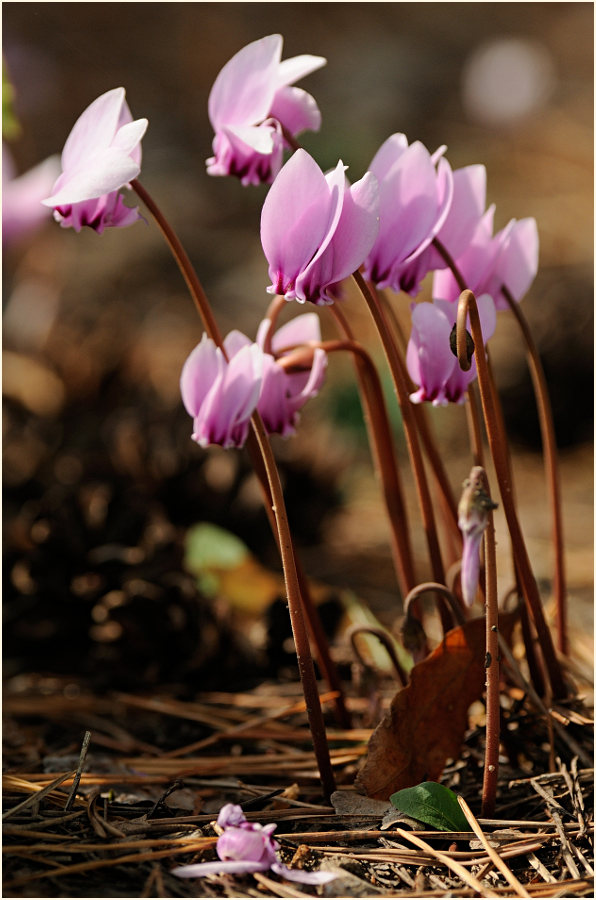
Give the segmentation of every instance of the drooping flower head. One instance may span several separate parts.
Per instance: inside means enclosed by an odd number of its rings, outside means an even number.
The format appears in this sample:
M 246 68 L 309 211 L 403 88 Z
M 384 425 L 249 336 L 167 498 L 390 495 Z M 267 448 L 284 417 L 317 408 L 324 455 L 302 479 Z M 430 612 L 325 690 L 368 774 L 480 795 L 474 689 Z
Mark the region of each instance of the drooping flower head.
M 345 175 L 345 167 L 341 161 L 333 171 L 325 175 L 306 150 L 297 150 L 284 166 L 270 189 L 263 206 L 261 218 L 261 241 L 269 266 L 270 292 L 303 302 L 310 301 L 318 305 L 332 303 L 334 299 L 331 288 L 358 269 L 375 241 L 378 230 L 378 204 L 376 180 L 368 171 L 361 180 L 350 186 Z
M 493 297 L 497 311 L 509 307 L 501 291 L 504 284 L 515 300 L 520 301 L 529 288 L 537 273 L 539 241 L 536 223 L 532 217 L 519 220 L 512 219 L 503 229 L 493 236 L 494 204 L 482 217 L 468 246 L 455 260 L 456 265 L 470 289 L 477 295 L 487 293 Z M 451 271 L 447 269 L 434 273 L 433 295 L 452 302 L 458 299 L 460 290 Z
M 322 348 L 309 346 L 314 343 L 319 343 L 321 339 L 319 318 L 315 312 L 298 316 L 271 334 L 271 321 L 265 318 L 258 329 L 256 344 L 262 352 L 262 384 L 257 406 L 267 433 L 287 437 L 295 433 L 300 411 L 309 399 L 317 395 L 323 383 L 327 364 L 327 355 Z M 224 344 L 231 357 L 251 344 L 250 338 L 238 331 L 232 331 L 226 338 Z
M 213 85 L 208 102 L 209 117 L 215 133 L 213 144 L 214 156 L 207 160 L 207 172 L 212 175 L 234 175 L 240 178 L 243 185 L 271 183 L 281 168 L 285 143 L 283 130 L 293 137 L 305 130 L 318 131 L 321 121 L 320 112 L 313 97 L 301 89 L 293 86 L 296 81 L 326 64 L 324 57 L 303 55 L 281 61 L 283 39 L 281 35 L 273 34 L 253 42 L 243 48 L 222 68 Z
M 337 876 L 329 872 L 309 872 L 299 869 L 291 869 L 279 861 L 276 852 L 280 845 L 271 837 L 277 826 L 275 824 L 263 825 L 247 821 L 240 806 L 228 804 L 221 809 L 217 821 L 218 828 L 223 831 L 216 844 L 216 851 L 220 860 L 177 867 L 171 873 L 181 878 L 191 878 L 214 874 L 239 874 L 270 870 L 291 881 L 307 884 L 322 884 L 330 881 Z
M 482 165 L 471 165 L 453 171 L 453 191 L 451 204 L 446 218 L 434 237 L 454 260 L 466 250 L 484 213 L 486 205 L 486 168 Z M 430 272 L 446 268 L 447 264 L 444 258 L 431 243 L 401 268 L 399 282 L 402 290 L 413 295 L 419 292 L 421 280 Z
M 107 227 L 126 227 L 141 218 L 137 210 L 124 205 L 120 189 L 128 185 L 140 173 L 141 155 L 141 141 L 148 124 L 147 119 L 133 120 L 125 98 L 125 88 L 116 88 L 100 96 L 84 111 L 75 124 L 65 144 L 61 157 L 62 172 L 54 185 L 51 196 L 43 200 L 43 204 L 54 209 L 54 216 L 62 227 L 73 227 L 77 232 L 87 225 L 100 233 Z
M 497 507 L 486 491 L 484 484 L 484 470 L 480 466 L 476 466 L 471 469 L 470 476 L 464 481 L 462 494 L 458 507 L 458 526 L 462 534 L 463 540 L 461 571 L 460 575 L 463 601 L 470 608 L 474 602 L 478 588 L 480 559 L 480 546 L 483 534 L 488 524 L 490 511 Z
M 371 162 L 370 171 L 378 180 L 380 222 L 378 236 L 365 261 L 364 276 L 380 288 L 389 287 L 395 291 L 404 290 L 417 293 L 419 279 L 412 285 L 412 262 L 426 250 L 445 222 L 452 202 L 453 186 L 453 174 L 449 164 L 442 155 L 445 148 L 441 148 L 432 156 L 419 140 L 409 145 L 405 134 L 394 134 L 384 142 Z
M 13 160 L 7 147 L 3 142 L 2 154 L 2 244 L 10 244 L 33 231 L 46 220 L 50 219 L 50 212 L 41 202 L 53 185 L 60 170 L 60 164 L 57 156 L 52 156 L 21 175 L 17 177 Z
M 419 386 L 419 390 L 409 396 L 413 403 L 430 402 L 435 406 L 464 402 L 468 386 L 477 376 L 476 361 L 473 357 L 469 371 L 462 370 L 451 348 L 451 335 L 457 314 L 457 304 L 435 299 L 433 303 L 412 304 L 412 329 L 406 352 L 407 367 L 411 378 Z M 492 337 L 496 326 L 496 313 L 492 298 L 487 294 L 476 298 L 484 343 Z
M 211 339 L 204 335 L 201 342 L 190 354 L 183 367 L 180 381 L 182 400 L 187 411 L 193 418 L 193 438 L 202 448 L 212 443 L 227 447 L 242 447 L 248 434 L 250 418 L 256 407 L 262 385 L 263 355 L 258 345 L 249 343 L 232 356 L 224 342 L 229 361 Z

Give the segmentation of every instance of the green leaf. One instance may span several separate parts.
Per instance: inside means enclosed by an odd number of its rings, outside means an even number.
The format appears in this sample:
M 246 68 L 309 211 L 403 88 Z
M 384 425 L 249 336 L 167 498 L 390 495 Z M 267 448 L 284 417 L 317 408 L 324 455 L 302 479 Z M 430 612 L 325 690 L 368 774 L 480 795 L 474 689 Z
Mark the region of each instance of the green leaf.
M 470 831 L 470 826 L 459 804 L 455 793 L 443 785 L 433 782 L 424 782 L 414 787 L 403 789 L 391 795 L 390 801 L 399 811 L 441 831 Z
M 231 569 L 235 568 L 245 561 L 250 555 L 247 547 L 239 538 L 230 532 L 210 523 L 203 522 L 194 525 L 187 532 L 185 542 L 185 562 L 188 569 L 192 572 L 197 573 L 214 568 L 219 569 Z

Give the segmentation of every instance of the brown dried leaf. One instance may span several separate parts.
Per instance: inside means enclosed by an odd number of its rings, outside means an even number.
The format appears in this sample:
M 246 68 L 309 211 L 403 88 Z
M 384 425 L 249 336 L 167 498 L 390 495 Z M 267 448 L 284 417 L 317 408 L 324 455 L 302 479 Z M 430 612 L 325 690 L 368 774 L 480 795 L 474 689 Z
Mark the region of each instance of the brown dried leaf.
M 396 791 L 427 781 L 439 780 L 447 759 L 458 757 L 468 722 L 468 710 L 471 704 L 482 697 L 485 684 L 485 619 L 476 618 L 448 632 L 439 646 L 412 669 L 409 684 L 397 692 L 392 701 L 390 709 L 371 736 L 367 759 L 356 780 L 356 790 L 373 798 L 386 800 Z M 509 638 L 517 615 L 515 611 L 500 617 L 499 629 Z

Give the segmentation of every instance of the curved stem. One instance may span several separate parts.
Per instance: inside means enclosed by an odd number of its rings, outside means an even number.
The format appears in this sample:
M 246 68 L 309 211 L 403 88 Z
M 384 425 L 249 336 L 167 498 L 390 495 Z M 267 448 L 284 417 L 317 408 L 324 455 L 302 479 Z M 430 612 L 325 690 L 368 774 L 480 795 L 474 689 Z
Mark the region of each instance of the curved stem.
M 357 634 L 368 634 L 374 636 L 382 643 L 390 658 L 397 676 L 403 687 L 407 684 L 408 679 L 399 661 L 390 637 L 383 629 L 365 625 L 359 625 L 351 628 L 348 634 L 354 653 L 358 660 L 364 668 L 370 668 L 369 664 L 363 659 L 357 647 L 355 639 Z
M 395 343 L 392 339 L 384 311 L 373 295 L 359 271 L 352 275 L 369 308 L 381 339 L 388 362 L 401 411 L 404 429 L 418 496 L 431 564 L 434 581 L 444 583 L 444 574 L 432 504 L 413 413 L 406 381 Z M 450 620 L 444 601 L 439 600 L 441 619 L 444 631 L 449 630 Z
M 547 482 L 551 508 L 554 555 L 554 591 L 556 607 L 558 642 L 558 649 L 565 655 L 568 651 L 566 583 L 564 557 L 562 516 L 556 439 L 552 412 L 546 380 L 539 354 L 526 320 L 519 306 L 510 293 L 506 286 L 502 286 L 502 293 L 521 331 L 526 347 L 528 364 L 533 384 L 540 425 Z
M 507 444 L 505 435 L 501 428 L 493 398 L 493 388 L 485 352 L 479 315 L 474 293 L 465 289 L 459 298 L 457 323 L 458 327 L 457 341 L 460 366 L 464 368 L 468 359 L 465 344 L 465 325 L 469 313 L 473 340 L 477 349 L 475 353 L 479 388 L 488 439 L 512 544 L 515 562 L 524 595 L 528 603 L 538 635 L 553 695 L 560 698 L 566 693 L 561 670 L 554 648 L 551 635 L 545 620 L 538 590 L 517 516 L 512 492 L 507 455 Z
M 292 558 L 294 572 L 297 566 L 291 535 L 288 527 L 286 535 L 281 533 L 278 514 L 285 516 L 285 503 L 275 503 L 271 483 L 280 480 L 274 459 L 270 451 L 268 440 L 259 440 L 259 434 L 266 435 L 259 415 L 255 412 L 253 419 L 253 428 L 247 439 L 247 446 L 264 495 L 264 503 L 275 540 L 279 548 L 285 575 L 284 554 L 286 559 Z M 136 178 L 131 185 L 153 216 L 177 263 L 208 336 L 221 348 L 224 355 L 223 340 L 203 287 L 177 235 L 151 196 Z M 323 671 L 331 676 L 328 682 L 331 689 L 338 692 L 336 707 L 340 721 L 345 723 L 350 720 L 343 699 L 343 691 L 334 666 L 330 658 L 327 641 L 318 620 L 318 615 L 307 590 L 303 596 L 311 623 L 311 631 L 316 640 Z M 324 748 L 320 752 L 325 767 L 331 771 L 331 779 L 321 771 L 322 780 L 329 786 L 333 780 L 330 764 L 326 765 L 324 758 L 329 758 L 325 731 L 323 726 Z M 302 586 L 306 587 L 306 579 L 300 568 Z M 307 640 L 307 648 L 301 646 L 302 654 L 307 650 L 310 659 L 310 651 Z M 291 553 L 283 546 L 288 539 L 290 543 Z M 322 714 L 317 692 L 317 703 L 322 720 Z M 314 731 L 313 742 L 317 751 Z M 322 738 L 316 737 L 319 744 Z M 313 681 L 316 689 L 313 670 Z
M 321 705 L 317 687 L 314 668 L 303 614 L 302 599 L 293 546 L 279 474 L 263 424 L 258 414 L 254 414 L 251 421 L 252 429 L 258 443 L 267 475 L 271 498 L 279 535 L 279 544 L 287 594 L 288 604 L 301 682 L 305 700 L 308 719 L 313 741 L 313 746 L 325 795 L 328 799 L 336 787 L 330 759 Z
M 406 616 L 410 615 L 410 606 L 423 594 L 427 592 L 432 592 L 436 595 L 439 594 L 445 599 L 450 607 L 455 625 L 465 625 L 465 620 L 461 608 L 453 592 L 448 589 L 446 585 L 435 582 L 425 582 L 416 586 L 406 597 L 404 603 L 404 609 Z
M 506 285 L 502 285 L 501 292 L 514 316 L 522 334 L 526 346 L 527 358 L 534 389 L 541 432 L 544 458 L 551 509 L 554 553 L 554 591 L 557 615 L 558 648 L 563 653 L 568 653 L 566 584 L 564 558 L 562 517 L 556 441 L 552 412 L 546 380 L 538 352 L 526 320 Z M 435 238 L 432 243 L 451 271 L 461 291 L 465 290 L 467 286 L 453 259 L 446 248 Z

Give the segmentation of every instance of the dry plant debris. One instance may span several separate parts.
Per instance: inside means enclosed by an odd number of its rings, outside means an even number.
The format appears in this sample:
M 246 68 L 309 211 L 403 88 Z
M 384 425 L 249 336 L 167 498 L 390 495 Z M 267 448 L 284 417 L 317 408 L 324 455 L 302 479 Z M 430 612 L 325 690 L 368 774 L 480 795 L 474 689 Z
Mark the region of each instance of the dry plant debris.
M 593 897 L 593 769 L 584 766 L 517 689 L 510 688 L 503 721 L 507 760 L 501 766 L 496 819 L 477 819 L 484 729 L 469 729 L 461 757 L 447 766 L 441 780 L 460 795 L 470 832 L 436 832 L 400 815 L 387 803 L 364 798 L 352 788 L 373 729 L 367 728 L 338 729 L 328 722 L 331 757 L 340 790 L 327 803 L 322 796 L 302 702 L 294 684 L 263 684 L 252 691 L 203 693 L 194 703 L 168 697 L 65 691 L 66 684 L 57 678 L 9 681 L 5 700 L 4 849 L 5 897 L 72 897 L 391 897 Z M 297 887 L 266 873 L 182 881 L 169 873 L 175 865 L 211 858 L 217 837 L 211 826 L 223 802 L 241 803 L 248 820 L 276 824 L 283 860 L 287 865 L 336 871 L 336 880 L 320 887 Z M 576 700 L 557 713 L 586 754 L 590 745 L 589 717 Z M 356 723 L 367 714 L 368 700 L 352 696 L 348 705 Z M 328 715 L 334 696 L 322 694 Z M 197 739 L 185 742 L 190 722 Z M 384 692 L 383 707 L 389 706 L 391 691 Z M 80 726 L 89 723 L 90 738 Z

